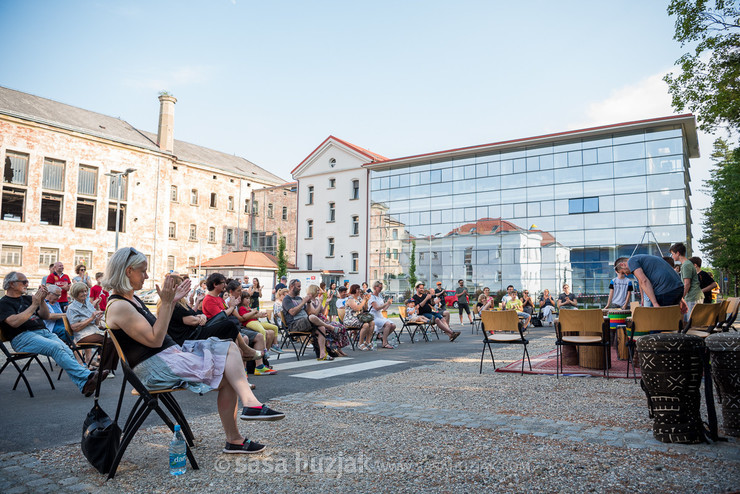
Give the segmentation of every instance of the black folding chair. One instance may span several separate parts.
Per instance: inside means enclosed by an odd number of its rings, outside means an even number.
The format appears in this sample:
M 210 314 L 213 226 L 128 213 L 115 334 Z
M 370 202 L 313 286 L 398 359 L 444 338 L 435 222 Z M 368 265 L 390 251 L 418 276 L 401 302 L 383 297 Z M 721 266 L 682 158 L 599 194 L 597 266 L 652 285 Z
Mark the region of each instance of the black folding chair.
M 170 413 L 176 422 L 180 425 L 186 441 L 186 455 L 193 469 L 199 469 L 198 465 L 190 448 L 193 446 L 193 433 L 179 405 L 171 393 L 184 388 L 174 388 L 150 391 L 144 386 L 130 367 L 122 350 L 112 331 L 108 329 L 108 334 L 115 347 L 120 359 L 121 367 L 123 371 L 123 379 L 114 421 L 117 422 L 120 414 L 123 398 L 127 382 L 133 386 L 132 394 L 139 397 L 130 412 L 122 432 L 121 442 L 109 472 L 108 479 L 114 478 L 118 466 L 129 444 L 150 413 L 154 410 L 173 433 L 175 424 L 160 406 L 160 402 Z
M 309 342 L 312 340 L 313 332 L 303 331 L 290 331 L 284 315 L 281 311 L 280 316 L 282 324 L 280 330 L 282 337 L 280 348 L 287 347 L 288 343 L 294 350 L 297 360 L 300 360 L 300 356 L 304 355 Z M 299 346 L 297 349 L 295 343 L 299 342 Z
M 102 348 L 102 343 L 75 343 L 73 331 L 66 315 L 66 313 L 62 318 L 68 338 L 71 343 L 68 345 L 78 359 L 83 365 L 88 366 L 95 360 L 96 356 L 100 355 L 100 352 Z M 85 354 L 87 349 L 95 350 L 91 354 L 90 358 L 86 359 Z M 60 380 L 64 370 L 61 368 L 57 379 Z
M 29 369 L 30 364 L 35 360 L 42 369 L 48 380 L 52 390 L 56 389 L 48 372 L 45 367 L 38 358 L 38 354 L 26 352 L 17 352 L 10 350 L 6 347 L 5 342 L 10 342 L 5 337 L 0 328 L 0 348 L 7 359 L 4 364 L 0 369 L 0 375 L 8 365 L 12 364 L 18 372 L 18 376 L 12 389 L 15 391 L 19 382 L 22 378 L 29 393 L 30 397 L 34 397 L 31 387 L 24 373 Z M 25 366 L 21 367 L 16 363 L 26 360 Z

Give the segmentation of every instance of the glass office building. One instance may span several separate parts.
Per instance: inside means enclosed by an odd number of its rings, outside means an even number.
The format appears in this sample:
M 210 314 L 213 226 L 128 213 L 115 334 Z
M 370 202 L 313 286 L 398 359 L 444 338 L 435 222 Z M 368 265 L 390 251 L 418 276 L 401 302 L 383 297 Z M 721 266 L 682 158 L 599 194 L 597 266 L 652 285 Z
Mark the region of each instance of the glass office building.
M 575 293 L 585 296 L 608 293 L 609 280 L 614 277 L 613 263 L 617 257 L 635 253 L 666 254 L 671 242 L 691 242 L 689 158 L 699 156 L 694 116 L 683 115 L 575 131 L 414 156 L 366 165 L 370 174 L 370 207 L 368 273 L 371 280 L 385 280 L 389 291 L 406 291 L 411 253 L 415 252 L 417 278 L 430 284 L 442 281 L 446 289 L 457 287 L 457 279 L 464 279 L 470 291 L 488 285 L 494 292 L 511 284 L 537 294 L 546 288 L 557 295 L 566 281 Z

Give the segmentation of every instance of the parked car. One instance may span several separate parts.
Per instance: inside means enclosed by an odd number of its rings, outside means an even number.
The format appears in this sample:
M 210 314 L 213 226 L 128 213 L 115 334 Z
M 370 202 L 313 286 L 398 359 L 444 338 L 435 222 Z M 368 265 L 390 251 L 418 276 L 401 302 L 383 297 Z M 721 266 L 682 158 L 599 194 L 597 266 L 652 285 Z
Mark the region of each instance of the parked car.
M 457 308 L 458 306 L 458 301 L 455 290 L 446 290 L 445 293 L 445 303 L 447 307 Z
M 147 290 L 143 290 L 136 294 L 146 305 L 156 305 L 159 301 L 159 295 L 156 289 L 149 289 Z

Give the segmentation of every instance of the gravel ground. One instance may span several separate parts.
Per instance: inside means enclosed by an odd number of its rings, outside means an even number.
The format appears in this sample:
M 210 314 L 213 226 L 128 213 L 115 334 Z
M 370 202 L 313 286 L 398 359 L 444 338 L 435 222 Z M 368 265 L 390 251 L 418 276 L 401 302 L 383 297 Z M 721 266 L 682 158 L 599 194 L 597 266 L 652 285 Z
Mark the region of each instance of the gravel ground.
M 726 492 L 740 489 L 740 445 L 736 440 L 708 445 L 669 445 L 653 440 L 644 396 L 638 384 L 626 379 L 570 378 L 494 373 L 489 360 L 484 363 L 484 375 L 478 375 L 479 353 L 312 393 L 286 396 L 269 404 L 288 414 L 286 419 L 277 423 L 242 424 L 242 431 L 270 446 L 266 455 L 222 455 L 223 435 L 216 413 L 192 423 L 196 440 L 195 454 L 201 469 L 173 479 L 167 472 L 167 448 L 171 433 L 163 426 L 140 431 L 127 451 L 116 478 L 108 482 L 88 465 L 76 445 L 37 452 L 36 472 L 50 471 L 61 485 L 65 477 L 74 476 L 95 492 L 300 492 L 364 492 L 381 491 L 408 492 L 599 492 Z M 504 365 L 522 356 L 520 347 L 495 349 L 497 364 Z M 553 339 L 541 338 L 530 344 L 532 356 L 553 348 Z

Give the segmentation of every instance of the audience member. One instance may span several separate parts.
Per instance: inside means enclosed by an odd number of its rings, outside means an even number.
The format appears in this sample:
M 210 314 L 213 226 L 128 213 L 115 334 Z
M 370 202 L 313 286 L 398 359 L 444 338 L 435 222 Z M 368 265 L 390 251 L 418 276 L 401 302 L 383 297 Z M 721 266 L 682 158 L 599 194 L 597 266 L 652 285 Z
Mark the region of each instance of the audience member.
M 568 309 L 577 309 L 578 304 L 577 299 L 574 294 L 571 293 L 569 285 L 566 283 L 562 285 L 563 291 L 558 297 L 557 306 L 559 310 Z
M 553 311 L 555 310 L 555 305 L 556 303 L 554 299 L 550 294 L 549 290 L 545 289 L 542 294 L 539 302 L 541 317 L 547 325 L 552 325 L 554 321 Z
M 103 288 L 101 283 L 104 275 L 105 274 L 101 272 L 95 273 L 96 283 L 90 290 L 90 298 L 95 306 L 97 310 L 105 311 L 107 304 L 107 300 L 109 296 L 109 292 L 104 289 Z
M 493 298 L 488 296 L 484 293 L 479 295 L 477 304 L 476 305 L 476 313 L 480 315 L 483 311 L 487 310 L 491 310 L 491 307 L 493 302 Z
M 508 285 L 506 290 L 507 292 L 502 298 L 500 306 L 502 309 L 505 308 L 507 302 L 511 299 L 511 295 L 514 289 L 513 285 Z
M 674 261 L 680 262 L 680 269 L 679 273 L 684 286 L 683 297 L 688 307 L 688 311 L 684 317 L 685 322 L 688 322 L 689 317 L 694 305 L 703 300 L 703 294 L 700 287 L 698 274 L 694 265 L 686 256 L 686 247 L 683 243 L 679 242 L 674 244 L 670 247 L 670 253 Z
M 64 314 L 58 302 L 58 299 L 61 293 L 61 289 L 55 285 L 48 285 L 46 286 L 48 293 L 45 300 L 49 310 L 49 317 L 44 322 L 47 329 L 59 337 L 64 342 L 68 345 L 71 345 L 72 341 L 67 333 L 63 320 Z
M 446 291 L 441 281 L 436 281 L 436 287 L 434 291 L 434 296 L 439 299 L 440 310 L 446 311 L 446 302 L 445 298 L 446 294 Z M 449 323 L 449 318 L 447 320 Z
M 90 288 L 93 286 L 91 278 L 87 272 L 87 268 L 84 264 L 80 264 L 75 267 L 76 276 L 72 279 L 72 283 L 81 282 L 86 284 Z
M 523 319 L 523 327 L 526 328 L 528 327 L 531 320 L 531 315 L 523 311 L 523 304 L 522 300 L 518 298 L 518 292 L 515 290 L 513 290 L 510 297 L 505 306 L 506 310 L 515 310 L 519 318 Z
M 406 314 L 407 322 L 412 323 L 417 323 L 424 324 L 429 322 L 429 319 L 419 314 L 418 309 L 413 299 L 409 299 L 406 303 Z
M 529 291 L 525 289 L 521 298 L 523 307 L 523 311 L 531 316 L 534 314 L 534 305 L 532 300 L 529 294 Z
M 373 285 L 373 293 L 370 299 L 369 306 L 369 310 L 374 318 L 374 331 L 381 336 L 382 342 L 382 348 L 387 349 L 395 349 L 388 341 L 388 336 L 395 331 L 396 325 L 388 319 L 383 316 L 383 311 L 387 310 L 392 303 L 392 297 L 385 301 L 381 293 L 383 286 L 381 281 L 375 281 Z
M 372 338 L 374 331 L 374 322 L 366 322 L 360 321 L 360 314 L 368 312 L 369 303 L 371 295 L 362 291 L 360 285 L 354 284 L 349 289 L 349 296 L 346 301 L 345 306 L 345 312 L 344 325 L 349 330 L 355 330 L 359 331 L 358 348 L 362 351 L 374 350 Z
M 167 276 L 160 291 L 160 309 L 156 318 L 133 292 L 142 288 L 144 280 L 148 279 L 146 257 L 131 247 L 118 250 L 108 262 L 104 284 L 111 292 L 106 321 L 118 340 L 132 368 L 142 382 L 151 390 L 164 389 L 185 385 L 190 390 L 201 394 L 216 388 L 220 391 L 217 401 L 219 414 L 226 437 L 225 453 L 255 453 L 265 449 L 264 445 L 247 439 L 239 433 L 237 422 L 237 398 L 242 400 L 243 409 L 239 417 L 243 420 L 278 420 L 284 418 L 284 414 L 271 409 L 262 403 L 253 395 L 243 368 L 238 347 L 231 341 L 212 338 L 190 342 L 182 348 L 166 333 L 174 305 L 188 294 L 190 282 L 186 281 L 176 287 L 172 278 Z
M 334 360 L 331 356 L 326 353 L 326 345 L 325 330 L 332 327 L 324 322 L 315 315 L 309 315 L 306 309 L 306 305 L 312 301 L 314 297 L 309 294 L 302 298 L 300 297 L 301 283 L 299 279 L 292 279 L 289 285 L 289 292 L 285 297 L 283 301 L 283 312 L 289 331 L 294 331 L 309 332 L 313 333 L 320 352 L 318 360 Z
M 416 293 L 412 298 L 419 310 L 419 313 L 430 320 L 430 324 L 436 324 L 443 332 L 449 336 L 450 342 L 452 342 L 460 335 L 460 331 L 452 331 L 446 322 L 443 315 L 433 311 L 430 302 L 433 295 L 432 290 L 426 291 L 423 282 L 418 282 L 415 287 Z
M 41 281 L 41 285 L 47 285 L 47 282 L 48 274 L 43 276 Z M 51 263 L 50 265 L 49 263 L 49 274 L 53 272 L 54 270 L 55 263 Z
M 46 284 L 53 284 L 61 288 L 62 292 L 59 298 L 59 303 L 63 311 L 66 311 L 68 303 L 68 290 L 71 284 L 70 278 L 64 272 L 64 264 L 61 262 L 56 262 L 53 267 L 51 272 L 47 277 Z
M 282 289 L 287 289 L 287 276 L 283 275 L 284 276 L 281 276 L 279 281 L 275 286 L 272 291 L 273 300 L 277 299 L 277 292 Z
M 469 299 L 467 290 L 464 285 L 464 282 L 461 278 L 458 282 L 458 286 L 456 289 L 456 293 L 458 304 L 458 310 L 459 312 L 460 324 L 464 323 L 463 322 L 463 311 L 466 312 L 470 323 L 472 324 L 473 320 L 470 310 L 469 305 Z
M 337 296 L 336 305 L 337 309 L 344 308 L 345 308 L 346 302 L 347 300 L 348 290 L 345 286 L 340 286 L 337 290 Z
M 260 300 L 262 296 L 262 288 L 257 278 L 253 278 L 252 286 L 248 290 L 250 297 L 250 302 L 249 307 L 256 309 L 260 309 Z
M 5 338 L 10 341 L 12 348 L 17 352 L 35 353 L 50 357 L 62 368 L 86 397 L 92 396 L 99 378 L 106 379 L 108 371 L 90 371 L 76 360 L 70 348 L 45 326 L 43 321 L 49 317 L 48 307 L 44 302 L 48 293 L 45 285 L 41 285 L 32 297 L 26 294 L 29 279 L 21 272 L 11 271 L 4 277 L 3 284 L 5 294 L 0 300 L 0 327 Z
M 704 304 L 713 303 L 713 290 L 718 287 L 718 285 L 713 278 L 711 273 L 708 272 L 701 269 L 702 261 L 700 257 L 693 257 L 689 259 L 695 267 L 699 280 L 700 287 L 704 297 Z
M 277 327 L 265 322 L 275 329 L 266 329 L 258 319 L 263 313 L 261 310 L 249 307 L 251 296 L 248 292 L 241 293 L 241 284 L 235 280 L 229 283 L 235 283 L 240 294 L 232 293 L 230 296 L 235 299 L 239 299 L 237 310 L 234 314 L 243 326 L 250 330 L 258 333 L 258 337 L 255 338 L 251 344 L 257 349 L 261 350 L 275 345 Z M 272 375 L 278 372 L 268 366 L 266 359 L 269 355 L 265 350 L 265 354 L 254 370 L 254 375 Z M 259 336 L 263 340 L 258 340 Z
M 324 331 L 327 350 L 331 356 L 339 356 L 346 357 L 347 355 L 343 352 L 342 348 L 349 345 L 349 341 L 346 334 L 346 328 L 340 322 L 329 322 L 325 315 L 326 308 L 324 303 L 320 286 L 314 285 L 310 285 L 307 289 L 307 293 L 313 297 L 310 304 L 306 308 L 307 314 L 315 316 L 329 326 L 324 326 Z
M 338 297 L 338 293 L 336 287 L 336 283 L 332 282 L 329 287 L 327 294 L 327 312 L 326 312 L 329 322 L 332 322 L 333 318 L 334 317 L 338 316 L 337 303 Z
M 88 295 L 89 290 L 87 285 L 81 282 L 77 282 L 72 284 L 69 290 L 70 301 L 66 315 L 72 331 L 75 344 L 93 343 L 102 345 L 106 337 L 105 333 L 101 328 L 101 320 L 104 315 L 103 311 L 96 310 Z M 117 353 L 113 344 L 106 344 L 101 359 L 101 368 L 107 370 L 114 371 L 118 363 Z M 92 349 L 85 349 L 86 361 L 90 364 Z

